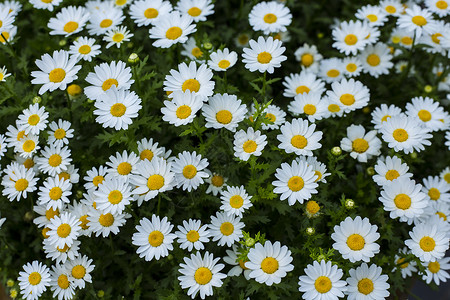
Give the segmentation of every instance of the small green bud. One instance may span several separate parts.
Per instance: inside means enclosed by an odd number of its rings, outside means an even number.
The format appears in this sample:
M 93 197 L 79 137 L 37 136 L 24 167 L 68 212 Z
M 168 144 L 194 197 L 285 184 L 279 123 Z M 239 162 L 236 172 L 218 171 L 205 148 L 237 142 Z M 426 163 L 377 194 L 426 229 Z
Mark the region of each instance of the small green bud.
M 97 296 L 100 298 L 103 298 L 105 294 L 106 293 L 102 290 L 100 290 L 97 292 Z
M 368 167 L 366 170 L 366 171 L 369 176 L 373 176 L 375 173 L 374 167 Z
M 24 216 L 24 220 L 28 222 L 31 222 L 33 219 L 34 218 L 33 213 L 32 211 L 27 211 L 29 212 L 26 212 Z
M 253 238 L 250 238 L 246 239 L 245 243 L 247 247 L 252 247 L 255 243 L 256 242 Z
M 424 87 L 424 91 L 427 93 L 431 93 L 433 91 L 433 87 L 431 85 L 427 85 Z
M 87 102 L 89 103 L 93 103 L 96 101 L 92 99 L 90 99 L 88 97 Z
M 170 261 L 174 259 L 172 258 L 174 258 L 172 254 L 169 254 L 167 257 L 167 259 Z
M 324 35 L 322 32 L 319 32 L 317 35 L 318 38 L 321 39 L 325 36 Z
M 131 65 L 135 65 L 135 64 L 139 63 L 140 59 L 138 55 L 139 54 L 133 53 L 129 55 L 128 61 Z
M 206 44 L 205 42 L 203 46 L 204 48 L 204 49 L 208 50 L 212 49 L 212 45 L 213 47 L 212 43 L 208 42 L 206 42 Z
M 306 231 L 307 235 L 311 236 L 315 234 L 315 228 L 311 227 L 307 227 L 309 228 L 306 228 Z
M 416 159 L 417 157 L 417 152 L 412 152 L 410 155 L 410 156 L 412 159 Z
M 338 156 L 342 154 L 342 152 L 341 148 L 338 146 L 334 147 L 333 147 L 331 151 L 333 155 Z
M 10 279 L 8 279 L 7 282 L 7 286 L 10 287 L 14 286 L 14 280 Z
M 326 256 L 322 254 L 318 256 L 317 261 L 319 262 L 326 259 Z
M 76 198 L 77 197 L 79 199 L 81 199 L 83 196 L 83 191 L 81 190 L 77 190 Z
M 67 42 L 65 39 L 59 41 L 59 46 L 63 47 L 64 46 L 68 43 Z
M 40 96 L 35 96 L 32 100 L 32 101 L 34 104 L 39 103 L 41 103 L 42 99 Z
M 355 204 L 354 200 L 350 199 L 346 199 L 345 202 L 345 207 L 348 209 L 353 209 L 355 205 Z

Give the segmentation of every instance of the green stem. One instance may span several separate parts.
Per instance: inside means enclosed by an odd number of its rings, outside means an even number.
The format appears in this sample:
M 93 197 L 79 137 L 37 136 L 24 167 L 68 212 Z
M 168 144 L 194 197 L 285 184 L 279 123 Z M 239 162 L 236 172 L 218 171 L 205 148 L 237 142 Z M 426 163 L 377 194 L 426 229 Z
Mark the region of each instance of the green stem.
M 267 73 L 265 70 L 263 77 L 262 93 L 263 98 L 263 102 L 265 103 L 266 97 L 266 83 L 267 85 L 266 77 L 266 73 Z
M 224 86 L 224 93 L 228 92 L 227 91 L 227 87 L 228 89 L 227 84 L 227 72 L 225 69 L 224 74 L 223 80 Z
M 161 201 L 161 197 L 158 193 L 158 197 L 157 212 L 158 217 L 159 216 Z

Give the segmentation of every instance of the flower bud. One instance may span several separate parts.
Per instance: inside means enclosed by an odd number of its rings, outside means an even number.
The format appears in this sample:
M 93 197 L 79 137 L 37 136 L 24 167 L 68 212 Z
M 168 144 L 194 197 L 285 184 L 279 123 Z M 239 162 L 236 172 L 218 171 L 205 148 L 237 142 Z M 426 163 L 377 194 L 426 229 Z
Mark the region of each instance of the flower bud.
M 31 211 L 29 211 L 25 213 L 24 218 L 25 221 L 30 222 L 34 219 L 33 212 Z
M 63 47 L 64 46 L 68 43 L 67 42 L 65 39 L 59 41 L 59 46 Z
M 412 159 L 416 159 L 417 157 L 417 152 L 412 152 L 410 155 L 410 156 Z
M 341 148 L 338 146 L 334 147 L 333 147 L 331 151 L 333 155 L 338 156 L 342 154 L 342 152 Z
M 373 176 L 375 173 L 374 167 L 369 167 L 366 169 L 366 173 L 370 176 Z
M 355 204 L 354 200 L 350 199 L 346 199 L 345 202 L 345 207 L 348 209 L 353 209 L 355 205 Z
M 32 100 L 32 101 L 34 104 L 37 103 L 41 103 L 42 99 L 40 96 L 35 96 Z
M 245 242 L 245 243 L 247 247 L 251 247 L 255 244 L 255 240 L 252 238 L 248 238 Z
M 207 43 L 204 43 L 203 47 L 205 48 L 203 49 L 210 50 L 211 49 L 213 45 L 209 42 L 205 42 Z
M 134 53 L 130 54 L 130 55 L 128 59 L 128 63 L 130 63 L 132 65 L 137 65 L 135 64 L 139 63 L 140 59 L 138 55 L 139 54 Z
M 99 290 L 97 293 L 97 297 L 102 298 L 104 297 L 105 293 L 103 290 Z
M 306 231 L 307 235 L 311 236 L 315 234 L 315 228 L 311 227 L 307 227 L 309 228 L 306 228 Z
M 326 259 L 326 256 L 322 254 L 318 256 L 317 261 L 319 262 Z
M 424 91 L 427 93 L 431 93 L 433 91 L 433 87 L 431 85 L 427 85 L 424 87 Z

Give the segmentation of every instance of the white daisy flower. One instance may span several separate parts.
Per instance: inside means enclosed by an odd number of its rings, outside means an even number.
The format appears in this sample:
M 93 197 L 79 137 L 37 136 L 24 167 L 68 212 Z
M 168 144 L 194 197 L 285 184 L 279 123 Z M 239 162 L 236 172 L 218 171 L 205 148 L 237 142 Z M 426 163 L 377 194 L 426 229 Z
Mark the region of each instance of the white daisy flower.
M 122 213 L 126 206 L 131 203 L 133 199 L 131 195 L 131 189 L 127 182 L 125 178 L 119 177 L 109 177 L 98 186 L 98 190 L 93 193 L 96 198 L 97 208 L 98 209 L 105 213 L 110 213 L 114 214 L 118 213 Z
M 32 169 L 35 173 L 36 174 L 40 173 L 35 160 L 36 156 L 34 157 L 28 158 L 24 158 L 19 154 L 21 153 L 16 153 L 14 157 L 15 161 L 21 165 L 25 166 L 26 169 Z
M 346 279 L 348 284 L 346 293 L 349 300 L 364 299 L 384 299 L 388 297 L 390 293 L 389 292 L 390 285 L 386 282 L 389 278 L 388 275 L 381 274 L 383 269 L 374 264 L 370 265 L 370 267 L 365 263 L 360 264 L 362 265 L 354 269 L 349 270 L 350 277 Z
M 405 245 L 409 247 L 414 255 L 419 258 L 422 262 L 426 262 L 435 261 L 444 257 L 446 251 L 449 247 L 449 239 L 446 235 L 446 232 L 439 230 L 437 225 L 424 223 L 416 224 L 409 233 L 411 239 L 405 240 Z
M 222 192 L 223 188 L 227 186 L 226 182 L 228 178 L 226 178 L 220 174 L 216 173 L 210 173 L 212 172 L 208 170 L 204 170 L 208 173 L 209 177 L 205 179 L 205 182 L 209 184 L 208 189 L 207 187 L 206 194 L 211 193 L 215 196 L 220 193 Z
M 427 176 L 429 177 L 423 179 L 423 189 L 422 191 L 428 196 L 427 198 L 431 200 L 440 202 L 449 203 L 450 201 L 450 186 L 437 176 Z
M 349 260 L 353 263 L 359 261 L 369 262 L 374 255 L 380 252 L 380 246 L 375 241 L 379 239 L 381 235 L 377 232 L 378 226 L 376 225 L 371 225 L 368 218 L 361 219 L 358 215 L 355 219 L 348 217 L 338 225 L 334 226 L 334 233 L 332 233 L 331 237 L 335 242 L 332 247 L 340 252 L 343 258 Z
M 442 37 L 450 30 L 450 24 L 446 23 L 442 20 L 437 21 L 433 30 L 431 34 L 425 34 L 420 38 L 418 43 L 427 44 L 430 47 L 424 47 L 424 50 L 428 52 L 433 54 L 438 53 L 442 54 L 444 57 L 446 54 L 446 49 L 441 42 Z
M 355 13 L 356 18 L 357 18 L 363 21 L 367 21 L 370 26 L 372 27 L 376 27 L 384 25 L 384 23 L 388 20 L 387 15 L 382 9 L 380 6 L 366 5 L 357 10 L 356 15 Z
M 313 155 L 312 151 L 321 148 L 321 144 L 319 142 L 322 138 L 323 133 L 320 131 L 315 132 L 316 126 L 315 124 L 308 125 L 310 124 L 307 120 L 299 119 L 294 119 L 290 122 L 287 122 L 280 127 L 281 134 L 277 135 L 277 139 L 281 142 L 278 147 L 281 149 L 285 150 L 286 153 L 293 153 L 293 152 L 297 155 L 302 155 L 311 156 Z
M 0 4 L 0 8 L 8 8 L 8 13 L 14 16 L 15 17 L 22 9 L 22 4 L 19 2 L 15 0 L 7 0 Z
M 40 171 L 51 176 L 55 176 L 63 171 L 67 170 L 68 165 L 70 164 L 72 160 L 70 157 L 71 153 L 67 146 L 62 147 L 56 146 L 52 144 L 50 147 L 46 146 L 41 152 L 41 157 L 36 158 L 36 162 Z
M 73 214 L 66 212 L 60 214 L 60 216 L 56 216 L 50 220 L 50 224 L 48 226 L 49 229 L 48 234 L 49 238 L 48 239 L 50 243 L 58 247 L 63 248 L 66 244 L 69 248 L 78 237 L 80 233 L 80 221 Z
M 103 35 L 110 29 L 120 25 L 125 18 L 121 9 L 111 6 L 107 7 L 109 8 L 103 7 L 106 9 L 99 9 L 92 11 L 89 20 L 87 27 L 88 31 L 90 35 L 95 35 L 99 36 Z
M 10 166 L 9 164 L 4 171 L 4 175 L 2 181 L 3 190 L 2 191 L 2 195 L 7 197 L 11 201 L 15 200 L 20 201 L 22 197 L 23 199 L 27 199 L 27 193 L 33 193 L 37 189 L 36 185 L 39 178 L 35 178 L 35 173 L 33 169 L 26 169 L 26 167 L 13 162 Z
M 79 256 L 79 252 L 78 252 L 81 242 L 75 239 L 73 243 L 70 247 L 66 245 L 60 248 L 56 246 L 49 242 L 48 237 L 44 236 L 43 245 L 44 252 L 46 253 L 46 258 L 51 259 L 57 264 L 64 264 L 68 260 L 74 259 Z
M 425 0 L 425 4 L 430 11 L 437 14 L 441 18 L 449 15 L 450 13 L 450 1 L 448 0 Z
M 178 277 L 182 289 L 186 289 L 189 288 L 187 295 L 194 299 L 199 291 L 200 293 L 200 298 L 205 300 L 205 296 L 213 296 L 213 287 L 221 287 L 223 283 L 222 280 L 228 277 L 224 274 L 219 272 L 224 268 L 224 264 L 217 264 L 220 258 L 214 258 L 207 250 L 203 258 L 199 251 L 195 254 L 191 254 L 190 258 L 184 257 L 184 264 L 181 262 L 179 271 L 182 275 Z
M 214 52 L 210 54 L 210 59 L 208 62 L 209 67 L 214 70 L 217 71 L 225 71 L 234 66 L 236 63 L 238 59 L 237 53 L 234 51 L 230 51 L 227 47 L 222 50 L 219 49 Z
M 227 249 L 226 252 L 227 256 L 224 256 L 223 259 L 226 263 L 232 266 L 234 266 L 228 271 L 227 276 L 239 276 L 243 273 L 246 280 L 250 280 L 249 274 L 253 271 L 249 269 L 245 266 L 245 263 L 249 261 L 247 260 L 239 260 L 238 257 L 239 253 L 237 245 L 233 245 L 231 250 Z
M 50 274 L 50 288 L 53 293 L 53 297 L 59 300 L 72 299 L 75 294 L 75 286 L 73 280 L 69 277 L 70 272 L 65 266 L 61 265 L 53 265 Z
M 288 110 L 295 116 L 302 114 L 306 115 L 306 116 L 311 123 L 315 122 L 316 120 L 320 120 L 324 116 L 327 109 L 326 102 L 322 100 L 320 93 L 314 92 L 310 92 L 308 93 L 298 94 L 294 99 L 288 106 Z
M 28 263 L 23 266 L 23 271 L 19 272 L 19 276 L 18 278 L 21 294 L 24 298 L 29 299 L 36 299 L 40 297 L 50 284 L 50 277 L 49 268 L 41 263 L 42 262 L 34 261 L 32 263 Z
M 355 56 L 353 57 L 345 57 L 343 60 L 343 71 L 345 76 L 350 77 L 354 77 L 359 76 L 362 71 L 362 64 L 359 58 L 360 57 Z
M 153 23 L 154 26 L 149 30 L 150 39 L 156 39 L 152 45 L 156 47 L 163 48 L 168 48 L 177 43 L 183 43 L 187 41 L 189 34 L 196 32 L 196 25 L 192 24 L 193 20 L 190 16 L 186 14 L 182 15 L 177 11 L 173 11 L 162 16 L 158 20 Z
M 432 30 L 434 29 L 435 25 L 431 12 L 426 9 L 422 9 L 419 5 L 415 5 L 411 8 L 405 8 L 405 14 L 402 14 L 397 20 L 397 26 L 411 32 L 414 31 L 415 37 L 420 38 L 423 32 L 430 34 L 432 34 Z
M 213 242 L 218 241 L 218 245 L 222 246 L 226 244 L 229 248 L 243 236 L 242 230 L 246 224 L 242 223 L 240 218 L 233 215 L 229 215 L 225 212 L 217 212 L 215 216 L 211 216 L 211 222 L 208 226 L 210 230 L 210 236 Z
M 123 226 L 126 222 L 126 218 L 130 218 L 130 215 L 124 213 L 120 214 L 116 213 L 117 214 L 105 213 L 92 208 L 89 212 L 87 220 L 88 220 L 90 229 L 97 237 L 101 234 L 104 238 L 109 236 L 111 233 L 116 234 L 120 231 L 119 227 Z
M 270 121 L 268 124 L 264 123 L 261 124 L 261 128 L 264 130 L 271 130 L 278 129 L 285 121 L 286 114 L 282 109 L 277 106 L 273 105 L 269 105 L 263 112 L 263 114 L 265 113 L 264 117 Z
M 39 135 L 40 131 L 44 130 L 47 126 L 48 120 L 48 112 L 46 112 L 44 106 L 40 107 L 38 103 L 30 104 L 28 108 L 23 110 L 22 114 L 19 115 L 16 123 L 18 126 L 18 130 L 22 131 L 23 130 L 26 135 L 31 134 L 35 135 Z
M 110 167 L 106 172 L 114 176 L 119 176 L 128 181 L 129 176 L 136 171 L 136 166 L 139 161 L 139 157 L 133 152 L 128 153 L 125 149 L 120 155 L 120 152 L 116 152 L 115 156 L 111 155 L 109 158 L 110 161 L 105 164 Z
M 336 58 L 332 58 L 328 59 L 325 59 L 321 60 L 319 67 L 319 77 L 320 77 L 328 83 L 332 83 L 332 82 L 341 80 L 343 78 L 344 72 L 344 67 L 343 63 L 340 59 Z
M 139 223 L 136 227 L 137 232 L 134 233 L 132 237 L 132 244 L 138 247 L 137 252 L 140 258 L 145 258 L 146 261 L 150 261 L 154 258 L 158 260 L 169 255 L 169 251 L 173 250 L 172 242 L 177 236 L 171 232 L 174 226 L 167 220 L 167 216 L 162 219 L 153 214 L 151 221 L 146 218 L 141 219 Z
M 359 56 L 363 66 L 363 72 L 368 73 L 372 76 L 376 78 L 380 75 L 389 73 L 389 69 L 393 67 L 393 63 L 391 61 L 393 56 L 390 53 L 390 51 L 386 44 L 378 43 L 374 45 L 369 45 L 363 50 Z
M 139 154 L 139 158 L 142 160 L 147 160 L 152 161 L 153 158 L 158 157 L 162 157 L 163 153 L 162 148 L 158 147 L 159 143 L 157 142 L 153 142 L 153 138 L 148 139 L 144 138 L 143 139 L 137 142 L 137 147 Z
M 179 0 L 175 9 L 175 10 L 179 11 L 182 15 L 187 15 L 192 18 L 194 22 L 206 21 L 206 17 L 214 13 L 214 5 L 211 0 Z
M 8 29 L 2 30 L 1 32 L 0 39 L 0 43 L 4 44 L 5 46 L 6 42 L 7 42 L 11 44 L 14 44 L 14 40 L 17 33 L 17 26 L 12 26 Z M 9 77 L 9 74 L 8 75 Z
M 76 167 L 72 164 L 69 164 L 66 171 L 62 171 L 59 173 L 57 175 L 59 179 L 65 179 L 63 180 L 69 181 L 73 184 L 78 183 L 79 181 L 79 179 L 78 168 L 74 168 Z
M 78 61 L 82 59 L 91 62 L 94 57 L 101 53 L 101 49 L 100 51 L 101 46 L 95 44 L 96 40 L 94 38 L 84 37 L 78 37 L 73 43 L 70 47 L 69 53 L 71 56 L 71 58 L 75 58 L 77 62 Z
M 175 179 L 177 188 L 183 187 L 181 188 L 190 192 L 197 189 L 199 185 L 203 184 L 204 180 L 208 175 L 204 170 L 209 164 L 206 158 L 202 158 L 201 154 L 197 155 L 196 151 L 191 153 L 184 151 L 174 159 L 171 170 L 175 175 Z
M 53 11 L 54 7 L 56 7 L 64 0 L 48 0 L 44 1 L 40 0 L 29 0 L 29 1 L 33 6 L 34 8 L 39 9 L 46 9 L 50 11 Z
M 51 207 L 48 209 L 46 209 L 46 206 L 42 205 L 38 205 L 33 207 L 33 211 L 40 215 L 40 216 L 35 218 L 32 222 L 38 226 L 38 228 L 47 226 L 50 224 L 50 220 L 55 216 L 59 216 L 60 214 L 60 210 L 58 209 L 54 209 Z
M 48 143 L 50 144 L 54 144 L 56 146 L 62 147 L 67 144 L 69 144 L 69 140 L 68 139 L 73 137 L 73 135 L 74 129 L 71 129 L 71 124 L 70 122 L 65 120 L 59 119 L 58 122 L 53 121 L 53 122 L 49 124 L 49 126 L 51 130 L 47 131 L 48 135 L 49 135 L 48 139 Z
M 12 74 L 7 73 L 7 70 L 5 66 L 4 66 L 0 68 L 0 82 L 5 82 L 5 79 L 11 75 Z
M 450 167 L 446 167 L 445 169 L 441 171 L 440 175 L 439 175 L 441 179 L 442 179 L 448 184 L 450 184 Z
M 97 100 L 102 95 L 114 85 L 117 89 L 122 90 L 128 90 L 134 82 L 132 76 L 130 67 L 126 67 L 125 63 L 121 61 L 112 61 L 111 64 L 103 63 L 98 66 L 94 66 L 94 73 L 90 72 L 86 77 L 86 81 L 92 85 L 85 88 L 85 93 L 87 97 L 93 100 Z
M 326 177 L 330 175 L 331 175 L 331 173 L 327 173 L 327 170 L 326 165 L 318 161 L 316 157 L 312 156 L 301 156 L 296 159 L 299 163 L 299 161 L 304 161 L 308 164 L 306 165 L 312 166 L 314 172 L 317 177 L 314 182 L 322 182 L 326 183 L 327 182 L 325 178 Z
M 404 10 L 404 9 L 400 0 L 381 0 L 379 4 L 380 8 L 387 14 L 393 16 L 399 16 Z
M 64 90 L 66 89 L 68 84 L 72 82 L 78 78 L 77 74 L 81 67 L 80 65 L 75 65 L 78 61 L 74 58 L 69 58 L 69 52 L 62 50 L 58 51 L 54 51 L 51 57 L 48 53 L 41 56 L 41 59 L 37 59 L 35 63 L 41 71 L 32 71 L 30 76 L 34 77 L 31 82 L 33 84 L 43 84 L 39 90 L 39 94 L 41 95 L 48 91 L 52 92 L 57 89 Z
M 286 27 L 290 25 L 292 21 L 292 15 L 288 7 L 281 3 L 274 1 L 268 2 L 262 2 L 257 4 L 253 6 L 251 11 L 249 15 L 249 22 L 255 32 L 256 31 L 260 30 L 267 35 L 271 33 L 285 32 L 287 30 Z
M 242 218 L 242 213 L 246 210 L 253 206 L 250 200 L 253 197 L 248 195 L 244 187 L 245 186 L 235 187 L 227 186 L 227 190 L 221 192 L 221 197 L 220 197 L 222 205 L 221 204 L 220 210 L 224 211 L 229 215 L 234 215 Z
M 400 249 L 398 254 L 395 254 L 394 260 L 395 266 L 392 271 L 393 272 L 397 270 L 398 267 L 400 271 L 402 276 L 402 278 L 404 278 L 411 277 L 417 270 L 416 266 L 417 266 L 416 262 L 413 260 L 405 262 L 405 258 L 404 256 L 411 253 L 406 247 L 402 249 Z
M 210 234 L 207 225 L 202 225 L 200 220 L 194 220 L 190 219 L 187 221 L 183 220 L 183 226 L 177 225 L 178 231 L 174 232 L 177 237 L 177 241 L 180 245 L 180 249 L 187 249 L 190 253 L 195 247 L 195 250 L 203 250 L 204 248 L 203 243 L 208 243 Z
M 373 110 L 371 114 L 372 118 L 372 124 L 374 124 L 375 129 L 380 130 L 384 121 L 385 123 L 387 119 L 392 117 L 395 116 L 401 115 L 402 113 L 401 109 L 396 106 L 392 104 L 388 106 L 387 104 L 381 104 L 381 106 L 377 107 Z
M 197 44 L 196 40 L 192 37 L 190 37 L 183 45 L 183 50 L 181 51 L 181 55 L 187 56 L 190 60 L 194 60 L 199 62 L 203 60 L 204 60 L 203 51 L 197 45 Z
M 448 281 L 446 280 L 450 278 L 450 274 L 446 271 L 450 269 L 450 257 L 444 257 L 446 258 L 439 259 L 433 262 L 429 262 L 425 264 L 423 264 L 425 268 L 426 266 L 425 272 L 427 273 L 422 276 L 422 280 L 426 281 L 427 284 L 430 284 L 433 280 L 436 285 L 440 285 L 440 282 L 446 282 Z
M 308 94 L 309 92 L 314 93 L 321 95 L 325 90 L 325 86 L 324 82 L 317 78 L 317 76 L 311 72 L 303 71 L 298 74 L 291 74 L 285 77 L 283 83 L 285 87 L 283 94 L 283 96 L 288 97 L 294 97 L 300 94 Z
M 409 167 L 406 163 L 402 163 L 402 161 L 399 157 L 395 156 L 389 157 L 389 156 L 384 160 L 378 159 L 376 164 L 374 167 L 376 173 L 373 177 L 373 179 L 379 186 L 383 186 L 392 182 L 393 180 L 403 178 L 410 178 L 413 174 L 408 172 Z
M 246 130 L 248 131 L 240 130 L 234 134 L 234 156 L 239 158 L 239 159 L 247 162 L 251 155 L 257 156 L 261 155 L 264 148 L 267 144 L 266 135 L 263 135 L 258 129 L 255 133 L 254 128 L 250 127 Z
M 377 130 L 372 130 L 366 133 L 364 127 L 361 125 L 352 125 L 347 128 L 347 137 L 342 139 L 340 145 L 343 151 L 350 152 L 350 156 L 360 162 L 365 162 L 373 156 L 378 156 L 381 152 L 380 153 L 381 144 L 381 140 L 377 138 L 376 133 L 377 135 Z
M 305 43 L 295 51 L 294 55 L 295 55 L 296 60 L 300 62 L 300 67 L 301 65 L 302 70 L 307 70 L 313 72 L 311 73 L 316 73 L 319 69 L 319 64 L 323 57 L 318 51 L 316 46 L 315 45 L 311 45 L 311 46 Z
M 446 113 L 443 108 L 439 105 L 440 103 L 428 97 L 415 97 L 411 99 L 411 103 L 406 103 L 406 115 L 416 119 L 421 125 L 427 128 L 431 131 L 436 131 L 445 129 L 447 127 L 442 121 L 445 117 Z
M 115 45 L 116 45 L 119 49 L 123 42 L 127 42 L 131 40 L 129 39 L 135 35 L 131 33 L 130 32 L 126 26 L 118 26 L 108 30 L 103 36 L 103 40 L 108 43 L 106 46 L 107 49 Z
M 188 124 L 192 122 L 196 116 L 196 113 L 202 108 L 203 104 L 202 97 L 198 96 L 195 92 L 190 92 L 188 91 L 184 92 L 180 90 L 177 90 L 172 93 L 172 97 L 171 101 L 164 101 L 164 107 L 161 108 L 161 112 L 163 115 L 163 120 L 178 127 L 179 126 Z
M 345 113 L 349 112 L 365 107 L 369 103 L 370 97 L 370 92 L 368 88 L 359 81 L 356 81 L 352 78 L 348 80 L 344 78 L 339 82 L 333 82 L 331 86 L 332 90 L 327 91 L 327 95 L 329 100 L 333 101 L 341 107 Z
M 23 137 L 26 137 L 25 130 L 21 130 L 17 129 L 21 126 L 17 123 L 17 119 L 14 127 L 13 125 L 8 125 L 6 133 L 6 142 L 8 143 L 8 147 L 12 148 L 16 148 L 20 141 Z M 17 150 L 14 151 L 17 152 Z
M 1 7 L 0 5 L 0 33 L 9 29 L 12 27 L 15 20 L 15 15 L 11 13 L 10 12 L 10 8 L 2 5 Z
M 19 153 L 21 157 L 25 159 L 32 158 L 32 156 L 41 148 L 38 144 L 39 140 L 39 136 L 30 134 L 21 138 L 17 143 L 14 150 Z
M 217 129 L 224 128 L 233 132 L 235 132 L 239 122 L 243 121 L 247 112 L 247 108 L 245 104 L 242 104 L 242 101 L 238 99 L 236 95 L 230 95 L 226 94 L 216 94 L 208 99 L 208 103 L 202 106 L 202 113 L 206 120 L 205 127 Z
M 50 19 L 47 26 L 51 29 L 50 35 L 63 35 L 66 37 L 77 33 L 83 30 L 84 27 L 89 19 L 90 16 L 87 10 L 83 7 L 67 6 L 69 7 L 63 7 L 61 11 L 56 14 L 56 17 Z
M 73 260 L 68 261 L 66 267 L 69 271 L 69 278 L 73 283 L 75 287 L 82 289 L 85 287 L 85 282 L 92 283 L 92 278 L 90 274 L 96 266 L 92 264 L 93 260 L 84 255 L 82 255 Z
M 349 22 L 345 21 L 341 22 L 338 27 L 335 27 L 332 32 L 332 35 L 334 42 L 332 46 L 337 49 L 342 53 L 346 55 L 352 54 L 353 55 L 357 55 L 358 51 L 362 51 L 369 42 L 365 39 L 368 34 L 366 31 L 362 30 L 364 28 L 361 21 L 356 21 L 350 20 Z
M 98 168 L 94 167 L 93 167 L 85 173 L 87 174 L 82 178 L 87 182 L 84 184 L 84 188 L 89 191 L 90 190 L 96 190 L 98 187 L 104 180 L 107 173 L 107 168 L 103 166 L 99 166 Z
M 318 193 L 316 189 L 318 185 L 315 180 L 318 179 L 318 175 L 316 175 L 311 165 L 308 165 L 306 161 L 296 161 L 294 160 L 291 165 L 284 163 L 281 164 L 281 168 L 277 168 L 275 176 L 278 180 L 271 183 L 275 186 L 273 192 L 277 194 L 281 194 L 280 200 L 288 199 L 289 205 L 293 205 L 298 201 L 301 205 L 304 200 L 311 199 L 312 195 Z
M 0 135 L 0 159 L 3 155 L 4 156 L 8 149 L 6 148 L 8 148 L 8 144 L 7 144 L 5 135 L 1 134 Z
M 245 67 L 252 72 L 258 71 L 262 73 L 267 72 L 271 74 L 274 72 L 274 68 L 280 67 L 282 62 L 288 58 L 282 54 L 285 52 L 286 48 L 281 46 L 282 42 L 278 40 L 274 40 L 271 36 L 266 39 L 264 39 L 261 35 L 256 42 L 255 40 L 250 40 L 249 43 L 250 48 L 243 48 L 244 53 L 242 54 L 243 58 L 242 62 L 245 63 Z
M 154 23 L 161 18 L 172 11 L 172 6 L 169 1 L 157 0 L 140 0 L 132 3 L 129 9 L 129 13 L 131 18 L 136 23 L 138 27 L 147 26 Z
M 314 261 L 312 265 L 310 264 L 304 269 L 305 275 L 299 276 L 299 291 L 304 293 L 302 296 L 303 299 L 317 299 L 336 300 L 343 297 L 347 289 L 347 282 L 342 280 L 343 272 L 337 265 L 332 265 L 331 261 L 325 262 L 325 260 L 321 260 L 320 262 Z

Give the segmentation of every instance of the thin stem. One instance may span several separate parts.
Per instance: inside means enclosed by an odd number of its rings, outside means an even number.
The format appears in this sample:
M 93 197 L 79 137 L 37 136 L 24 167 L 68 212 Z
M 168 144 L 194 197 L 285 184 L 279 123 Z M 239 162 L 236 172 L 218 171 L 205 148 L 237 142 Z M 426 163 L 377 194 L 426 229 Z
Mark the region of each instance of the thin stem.
M 223 80 L 224 84 L 224 91 L 226 94 L 227 90 L 227 72 L 225 69 L 224 74 Z
M 158 217 L 159 216 L 161 201 L 161 197 L 158 193 L 158 197 L 157 212 Z
M 265 71 L 263 76 L 263 80 L 262 91 L 263 100 L 265 103 L 266 97 L 266 74 L 267 72 Z

